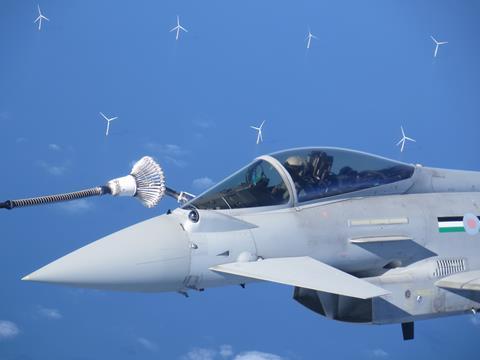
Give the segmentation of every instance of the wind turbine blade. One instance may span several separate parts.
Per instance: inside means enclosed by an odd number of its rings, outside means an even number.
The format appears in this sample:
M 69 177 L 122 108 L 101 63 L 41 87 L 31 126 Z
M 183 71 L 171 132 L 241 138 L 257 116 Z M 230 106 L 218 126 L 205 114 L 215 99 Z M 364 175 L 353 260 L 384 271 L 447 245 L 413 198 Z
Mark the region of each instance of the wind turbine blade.
M 263 121 L 262 122 L 259 128 L 261 130 L 265 122 L 265 120 Z
M 107 122 L 106 135 L 107 137 L 109 133 L 109 130 L 110 122 Z
M 41 14 L 41 12 L 39 4 L 37 4 L 38 13 Z
M 401 127 L 402 136 L 404 139 L 405 135 L 404 130 L 402 125 Z
M 40 15 L 39 18 L 38 16 L 34 22 L 35 23 L 40 20 L 41 20 L 41 19 Z
M 263 138 L 262 133 L 263 132 L 259 131 L 259 135 L 258 133 L 261 142 L 263 142 Z
M 439 42 L 438 45 L 441 45 L 446 44 L 449 42 L 445 41 L 443 42 Z
M 401 147 L 401 152 L 403 152 L 405 144 L 405 140 L 403 140 Z
M 439 46 L 437 43 L 434 54 L 434 58 L 436 58 L 438 51 Z
M 100 114 L 104 119 L 108 121 L 109 120 L 101 111 Z
M 181 26 L 180 25 L 180 29 L 186 32 L 188 32 L 188 30 Z
M 258 131 L 259 130 L 260 130 L 258 127 L 250 126 L 251 128 Z
M 171 32 L 177 30 L 177 27 L 175 27 L 173 28 L 168 32 Z
M 436 45 L 438 43 L 436 39 L 432 36 L 430 36 L 431 38 L 435 43 Z
M 398 146 L 402 143 L 403 139 L 403 138 L 399 140 L 396 144 L 396 146 Z
M 405 137 L 406 140 L 409 140 L 415 142 L 417 141 L 409 137 Z
M 50 21 L 50 19 L 44 16 L 42 16 L 43 18 L 44 19 L 48 21 Z
M 112 121 L 118 119 L 118 117 L 114 117 L 107 120 Z
M 177 14 L 177 25 L 180 26 L 179 17 Z

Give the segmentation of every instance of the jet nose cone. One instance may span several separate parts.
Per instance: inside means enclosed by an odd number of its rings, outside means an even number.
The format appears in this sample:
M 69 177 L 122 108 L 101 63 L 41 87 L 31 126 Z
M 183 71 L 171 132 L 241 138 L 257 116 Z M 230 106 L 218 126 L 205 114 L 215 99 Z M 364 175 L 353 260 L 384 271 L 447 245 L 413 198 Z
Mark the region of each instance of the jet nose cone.
M 131 291 L 175 291 L 181 289 L 190 267 L 190 252 L 188 236 L 173 215 L 162 215 L 134 225 L 100 239 L 53 262 L 26 276 L 21 280 L 55 283 L 72 286 Z

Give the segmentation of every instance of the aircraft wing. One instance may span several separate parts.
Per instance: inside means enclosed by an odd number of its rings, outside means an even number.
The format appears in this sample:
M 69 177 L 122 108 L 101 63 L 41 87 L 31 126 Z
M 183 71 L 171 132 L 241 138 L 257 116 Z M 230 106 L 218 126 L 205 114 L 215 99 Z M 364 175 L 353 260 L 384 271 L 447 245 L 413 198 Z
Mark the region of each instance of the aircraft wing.
M 239 262 L 220 265 L 209 268 L 213 271 L 245 277 L 273 282 L 320 291 L 364 299 L 375 297 L 388 294 L 389 292 L 366 281 L 355 277 L 349 274 L 309 257 L 290 257 L 286 258 L 275 258 L 251 262 Z
M 437 281 L 435 284 L 436 286 L 444 288 L 448 288 L 462 290 L 469 290 L 480 291 L 480 270 L 474 270 L 476 271 L 471 271 L 459 273 L 449 276 Z

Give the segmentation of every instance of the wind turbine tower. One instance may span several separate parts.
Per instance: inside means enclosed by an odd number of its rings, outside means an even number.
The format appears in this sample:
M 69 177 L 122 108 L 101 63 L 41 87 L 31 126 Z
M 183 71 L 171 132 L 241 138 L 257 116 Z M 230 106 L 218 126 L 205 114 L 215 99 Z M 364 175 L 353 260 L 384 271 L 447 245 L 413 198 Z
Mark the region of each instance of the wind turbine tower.
M 265 122 L 266 121 L 262 121 L 261 125 L 259 127 L 251 126 L 250 127 L 255 130 L 257 131 L 257 138 L 256 142 L 257 146 L 260 142 L 263 142 L 262 132 L 262 128 Z

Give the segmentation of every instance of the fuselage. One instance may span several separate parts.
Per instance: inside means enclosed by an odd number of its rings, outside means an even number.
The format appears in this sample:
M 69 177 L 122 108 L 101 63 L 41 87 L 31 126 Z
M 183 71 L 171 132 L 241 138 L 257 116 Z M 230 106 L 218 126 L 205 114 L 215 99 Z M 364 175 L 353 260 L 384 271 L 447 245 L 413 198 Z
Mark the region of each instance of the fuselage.
M 30 274 L 24 279 L 85 287 L 129 291 L 188 291 L 255 281 L 250 278 L 224 274 L 210 270 L 215 265 L 264 259 L 307 256 L 389 290 L 391 294 L 368 300 L 361 300 L 295 288 L 295 299 L 315 311 L 338 320 L 379 323 L 398 322 L 457 313 L 480 307 L 475 293 L 459 294 L 436 286 L 435 281 L 452 274 L 480 269 L 480 236 L 477 230 L 459 226 L 469 216 L 477 217 L 480 212 L 480 173 L 415 166 L 393 162 L 391 166 L 382 158 L 386 165 L 370 170 L 356 171 L 353 166 L 335 168 L 335 162 L 322 171 L 320 160 L 329 158 L 322 154 L 313 159 L 317 167 L 312 170 L 302 164 L 301 155 L 282 154 L 262 157 L 181 208 L 127 228 L 88 245 Z M 327 155 L 334 159 L 345 154 L 329 151 Z M 299 173 L 313 178 L 295 180 Z M 312 161 L 311 151 L 304 162 Z M 260 206 L 249 206 L 260 200 Z M 257 164 L 263 167 L 260 175 Z

